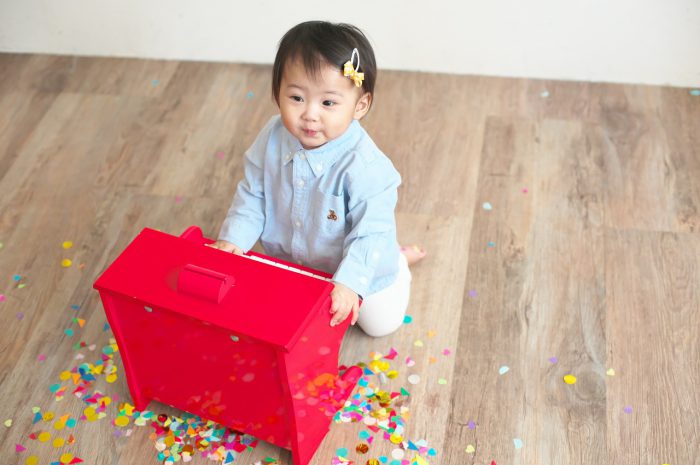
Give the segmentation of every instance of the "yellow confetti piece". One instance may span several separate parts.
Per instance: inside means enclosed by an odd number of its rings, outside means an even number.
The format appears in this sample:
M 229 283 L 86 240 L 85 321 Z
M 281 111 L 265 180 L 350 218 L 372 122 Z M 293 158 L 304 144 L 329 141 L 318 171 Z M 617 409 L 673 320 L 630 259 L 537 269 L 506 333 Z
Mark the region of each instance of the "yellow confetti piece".
M 469 444 L 470 445 L 467 445 L 466 449 L 465 449 L 467 453 L 472 454 L 475 452 L 475 449 L 473 445 Z
M 447 384 L 447 380 L 443 378 L 439 378 L 438 383 L 441 385 L 445 385 Z
M 37 456 L 33 455 L 31 456 L 30 456 L 25 460 L 25 464 L 28 465 L 35 465 L 38 463 L 39 459 Z
M 423 347 L 423 342 L 421 340 L 417 340 L 414 342 L 414 346 L 419 347 Z
M 390 435 L 390 441 L 395 444 L 401 444 L 403 440 L 403 438 L 401 435 L 394 433 Z
M 71 266 L 72 265 L 72 261 L 69 259 L 63 259 L 61 262 L 61 266 L 66 268 Z
M 60 373 L 59 378 L 61 381 L 65 381 L 69 379 L 71 377 L 71 373 L 68 371 L 64 371 Z
M 48 432 L 41 432 L 38 436 L 38 440 L 41 442 L 46 442 L 50 440 L 51 436 L 52 435 Z
M 615 370 L 613 368 L 609 368 L 606 372 L 606 375 L 609 376 L 615 376 Z
M 88 407 L 84 409 L 84 412 L 83 412 L 86 417 L 90 417 L 95 416 L 96 413 L 95 408 L 92 407 Z
M 436 335 L 436 331 L 434 330 L 429 330 L 427 334 L 430 338 L 434 337 Z
M 46 422 L 48 422 L 52 420 L 55 416 L 54 412 L 53 412 L 50 411 L 43 414 L 43 420 Z
M 65 249 L 68 249 L 72 247 L 73 245 L 72 241 L 65 241 L 62 243 L 62 247 Z
M 60 430 L 64 429 L 66 425 L 65 421 L 59 420 L 54 423 L 54 429 L 56 430 Z
M 577 380 L 575 376 L 570 374 L 566 374 L 563 379 L 566 384 L 571 385 L 575 384 Z
M 398 371 L 394 370 L 391 370 L 386 373 L 386 374 L 389 379 L 394 379 L 398 377 Z
M 65 443 L 65 439 L 61 438 L 55 438 L 53 442 L 53 446 L 54 448 L 58 448 L 62 447 Z
M 123 427 L 128 425 L 129 423 L 129 419 L 127 416 L 121 415 L 122 416 L 118 416 L 115 420 L 115 424 L 118 426 Z
M 13 426 L 12 425 L 13 420 L 12 419 L 8 419 L 4 421 L 4 425 L 9 428 L 9 427 Z
M 109 374 L 111 375 L 107 375 L 106 378 L 105 378 L 108 383 L 114 383 L 117 379 L 117 375 L 115 374 Z
M 65 453 L 61 455 L 59 460 L 60 460 L 61 463 L 66 464 L 70 463 L 74 457 L 73 454 L 67 453 Z

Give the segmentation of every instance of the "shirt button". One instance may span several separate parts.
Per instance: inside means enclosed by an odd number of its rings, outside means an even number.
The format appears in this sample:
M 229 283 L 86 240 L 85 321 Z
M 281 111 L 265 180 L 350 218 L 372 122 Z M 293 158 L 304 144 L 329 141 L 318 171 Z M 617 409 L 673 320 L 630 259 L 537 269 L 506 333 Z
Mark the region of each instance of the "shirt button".
M 289 161 L 292 157 L 292 155 L 293 154 L 289 153 L 285 156 L 285 160 Z
M 295 221 L 295 225 L 297 228 L 301 227 L 301 222 L 298 220 Z
M 298 187 L 303 187 L 305 183 L 304 182 L 303 180 L 298 180 L 297 183 Z
M 301 160 L 305 160 L 306 158 L 306 156 L 303 152 L 301 155 L 300 153 L 300 158 Z

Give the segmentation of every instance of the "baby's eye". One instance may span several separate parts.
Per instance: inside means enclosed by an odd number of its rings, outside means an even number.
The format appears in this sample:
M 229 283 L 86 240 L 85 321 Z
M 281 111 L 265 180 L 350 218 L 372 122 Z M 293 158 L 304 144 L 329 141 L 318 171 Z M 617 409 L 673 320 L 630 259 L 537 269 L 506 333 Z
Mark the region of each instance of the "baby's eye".
M 325 100 L 323 103 L 324 106 L 331 107 L 335 105 L 336 103 L 336 102 L 329 100 Z
M 291 97 L 294 101 L 298 102 L 302 102 L 304 100 L 299 96 L 295 95 Z

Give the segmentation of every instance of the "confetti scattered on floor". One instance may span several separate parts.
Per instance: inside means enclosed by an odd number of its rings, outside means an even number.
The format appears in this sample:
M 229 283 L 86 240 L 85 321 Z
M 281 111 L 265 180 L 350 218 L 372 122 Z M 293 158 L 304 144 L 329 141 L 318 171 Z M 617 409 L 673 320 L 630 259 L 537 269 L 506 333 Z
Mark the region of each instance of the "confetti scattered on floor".
M 564 382 L 569 385 L 572 385 L 576 383 L 577 379 L 574 375 L 570 374 L 568 374 L 563 377 Z
M 541 98 L 548 98 L 550 95 L 549 91 L 545 90 L 541 92 L 540 95 Z
M 695 96 L 700 96 L 700 89 L 693 89 L 689 91 L 690 95 Z
M 505 365 L 504 365 L 499 368 L 499 374 L 502 375 L 506 374 L 509 370 L 509 367 Z
M 609 376 L 615 376 L 615 370 L 613 368 L 609 368 L 606 372 L 606 375 Z
M 482 206 L 483 209 L 487 211 L 491 211 L 493 207 L 492 206 L 489 202 L 484 202 Z

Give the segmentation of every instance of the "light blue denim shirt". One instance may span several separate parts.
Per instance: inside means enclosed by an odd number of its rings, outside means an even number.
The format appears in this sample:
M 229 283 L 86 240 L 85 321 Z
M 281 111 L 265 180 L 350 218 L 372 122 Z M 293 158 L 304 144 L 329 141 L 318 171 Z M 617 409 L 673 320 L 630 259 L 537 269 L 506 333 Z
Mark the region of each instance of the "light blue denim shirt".
M 313 150 L 305 150 L 297 139 L 288 132 L 278 115 L 269 121 L 245 154 L 244 178 L 239 185 L 218 238 L 233 243 L 247 252 L 259 238 L 268 255 L 332 273 L 334 281 L 344 284 L 361 296 L 366 297 L 392 284 L 398 275 L 399 249 L 396 237 L 395 210 L 400 176 L 389 159 L 377 147 L 358 121 L 354 121 L 343 135 Z

